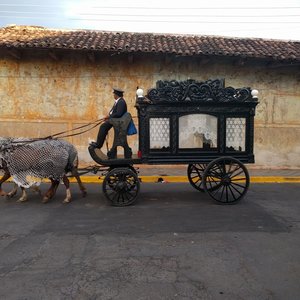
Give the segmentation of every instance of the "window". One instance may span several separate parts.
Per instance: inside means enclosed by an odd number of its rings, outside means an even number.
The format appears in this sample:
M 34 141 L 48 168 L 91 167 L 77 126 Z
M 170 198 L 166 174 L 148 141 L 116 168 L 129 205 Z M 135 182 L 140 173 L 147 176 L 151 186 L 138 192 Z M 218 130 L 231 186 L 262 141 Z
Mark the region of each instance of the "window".
M 218 121 L 217 117 L 211 115 L 203 114 L 190 114 L 179 118 L 179 148 L 199 148 L 208 149 L 217 147 L 217 127 Z
M 245 145 L 246 119 L 244 118 L 227 118 L 226 121 L 226 149 L 232 151 L 245 151 Z
M 150 149 L 169 149 L 170 145 L 170 122 L 169 118 L 150 118 Z

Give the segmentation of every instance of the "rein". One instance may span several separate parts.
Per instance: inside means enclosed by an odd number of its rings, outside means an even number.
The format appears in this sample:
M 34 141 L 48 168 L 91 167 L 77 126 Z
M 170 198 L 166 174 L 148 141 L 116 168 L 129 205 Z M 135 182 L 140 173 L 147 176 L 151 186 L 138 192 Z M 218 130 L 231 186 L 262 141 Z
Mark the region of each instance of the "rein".
M 56 139 L 69 137 L 79 135 L 84 133 L 96 127 L 102 123 L 107 119 L 105 118 L 101 118 L 103 119 L 98 119 L 94 121 L 83 125 L 78 127 L 73 128 L 69 130 L 64 131 L 51 135 L 45 137 L 28 139 L 29 140 L 14 141 L 9 142 L 12 144 L 22 144 L 22 145 L 31 143 L 42 140 L 51 139 Z M 90 127 L 86 129 L 79 132 L 63 135 L 66 133 L 75 131 L 86 127 Z M 132 118 L 137 118 L 137 116 L 132 116 Z
M 53 139 L 64 138 L 78 135 L 86 132 L 94 128 L 100 124 L 106 119 L 104 118 L 100 119 L 98 119 L 93 122 L 88 123 L 78 127 L 73 128 L 69 130 L 64 131 L 51 135 L 45 137 L 28 139 L 28 140 L 12 141 L 9 143 L 14 144 L 27 144 L 32 143 L 36 141 L 44 140 L 49 139 Z M 71 132 L 90 126 L 89 128 L 76 133 L 64 135 L 63 134 L 70 132 Z
M 105 121 L 105 118 L 102 118 L 81 126 L 73 128 L 73 129 L 68 130 L 57 133 L 40 139 L 53 139 L 54 137 L 59 138 L 63 138 L 78 135 L 86 132 L 94 128 Z M 77 131 L 75 130 L 81 129 L 86 127 L 91 126 L 92 124 L 93 126 L 87 129 L 76 133 L 66 135 L 62 135 L 68 132 Z M 59 136 L 61 137 L 56 137 Z M 63 136 L 60 136 L 61 135 Z
M 78 135 L 86 132 L 94 128 L 102 123 L 106 120 L 106 118 L 102 118 L 81 126 L 68 130 L 51 135 L 43 138 L 38 138 L 35 140 L 46 139 L 52 139 L 55 137 L 60 138 L 64 138 Z M 57 137 L 58 136 L 71 131 L 71 132 L 76 130 L 84 128 L 92 125 L 94 125 L 93 126 L 85 130 L 81 131 L 77 133 L 70 134 Z M 137 118 L 137 116 L 132 116 L 132 118 Z

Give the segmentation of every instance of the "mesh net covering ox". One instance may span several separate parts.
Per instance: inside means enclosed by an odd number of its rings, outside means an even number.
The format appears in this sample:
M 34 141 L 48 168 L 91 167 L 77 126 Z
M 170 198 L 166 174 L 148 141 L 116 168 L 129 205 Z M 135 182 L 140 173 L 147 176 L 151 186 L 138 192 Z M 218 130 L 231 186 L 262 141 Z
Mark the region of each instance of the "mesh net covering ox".
M 34 140 L 22 138 L 0 138 L 0 151 L 1 167 L 6 166 L 15 183 L 20 186 L 27 188 L 35 184 L 39 184 L 43 178 L 47 178 L 55 180 L 61 180 L 64 175 L 72 171 L 74 167 L 77 167 L 78 161 L 78 154 L 76 148 L 71 144 L 65 140 L 53 139 Z

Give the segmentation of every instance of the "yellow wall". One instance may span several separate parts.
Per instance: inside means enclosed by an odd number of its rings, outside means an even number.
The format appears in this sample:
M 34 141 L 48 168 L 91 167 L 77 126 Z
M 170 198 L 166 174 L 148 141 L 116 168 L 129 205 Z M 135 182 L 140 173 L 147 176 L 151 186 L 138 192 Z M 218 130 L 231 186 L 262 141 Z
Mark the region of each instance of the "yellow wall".
M 189 78 L 200 80 L 219 78 L 225 78 L 225 84 L 234 88 L 247 87 L 259 90 L 259 103 L 255 123 L 255 153 L 257 166 L 274 167 L 300 168 L 300 71 L 296 67 L 286 68 L 274 68 L 263 63 L 247 63 L 242 66 L 234 65 L 230 59 L 214 58 L 208 62 L 203 62 L 199 58 L 177 57 L 165 59 L 164 55 L 144 54 L 134 55 L 133 60 L 125 54 L 120 55 L 96 54 L 94 61 L 89 59 L 87 54 L 66 52 L 58 55 L 59 59 L 54 61 L 46 52 L 36 52 L 29 53 L 23 53 L 20 61 L 0 53 L 0 89 L 1 109 L 0 120 L 1 124 L 0 136 L 11 136 L 42 137 L 79 126 L 106 115 L 113 103 L 112 87 L 119 87 L 125 90 L 124 97 L 133 116 L 137 114 L 134 107 L 136 86 L 146 90 L 155 86 L 156 80 L 185 80 Z M 89 155 L 87 148 L 89 140 L 95 139 L 97 132 L 96 128 L 83 134 L 68 139 L 78 148 L 82 166 L 94 164 Z M 130 138 L 129 143 L 135 152 L 137 148 L 137 140 L 135 136 Z

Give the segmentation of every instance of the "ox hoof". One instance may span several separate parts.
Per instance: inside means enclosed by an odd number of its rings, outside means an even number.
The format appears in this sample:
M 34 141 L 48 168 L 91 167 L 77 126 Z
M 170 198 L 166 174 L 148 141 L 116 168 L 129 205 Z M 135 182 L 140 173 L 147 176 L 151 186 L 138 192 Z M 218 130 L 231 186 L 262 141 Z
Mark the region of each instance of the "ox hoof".
M 47 204 L 45 203 L 49 203 L 47 202 L 51 199 L 47 197 L 44 197 L 42 201 L 42 203 Z
M 86 197 L 87 195 L 87 191 L 83 190 L 85 191 L 82 191 L 82 197 Z
M 16 194 L 16 192 L 10 192 L 6 194 L 6 198 L 13 198 Z M 20 199 L 21 199 L 21 198 L 20 197 Z
M 1 190 L 0 191 L 0 196 L 8 196 L 8 195 L 5 191 Z
M 63 203 L 70 203 L 71 201 L 71 199 L 67 199 L 67 198 L 63 200 Z
M 22 197 L 20 198 L 15 202 L 20 203 L 25 202 L 29 199 L 26 197 Z

